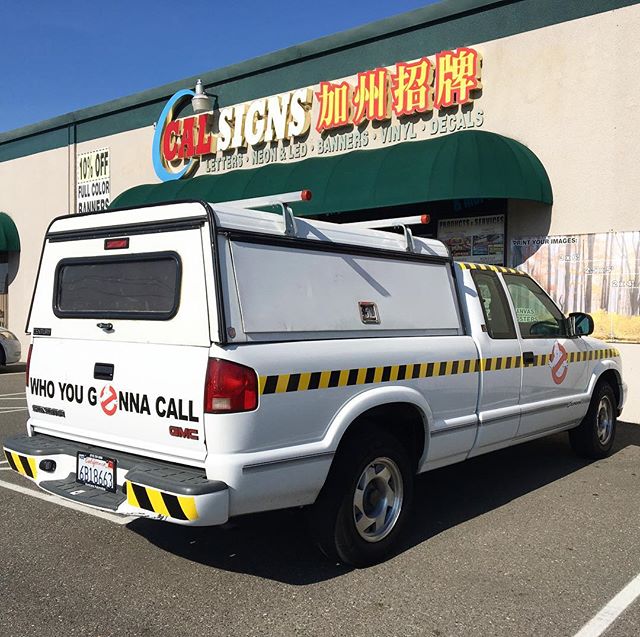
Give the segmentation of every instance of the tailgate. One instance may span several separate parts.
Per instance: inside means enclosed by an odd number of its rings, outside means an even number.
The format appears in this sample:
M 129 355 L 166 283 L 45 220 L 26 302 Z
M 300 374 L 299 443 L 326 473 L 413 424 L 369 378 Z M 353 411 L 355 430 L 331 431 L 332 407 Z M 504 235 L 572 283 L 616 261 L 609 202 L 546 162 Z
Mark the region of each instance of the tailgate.
M 31 426 L 37 431 L 115 449 L 187 464 L 202 464 L 206 455 L 203 420 L 203 390 L 211 339 L 217 328 L 209 230 L 204 208 L 194 203 L 160 207 L 161 219 L 130 223 L 141 211 L 112 212 L 92 217 L 62 219 L 67 227 L 60 231 L 54 223 L 46 240 L 28 329 L 34 334 L 27 390 Z M 109 224 L 104 219 L 125 222 Z M 184 217 L 173 218 L 179 211 Z

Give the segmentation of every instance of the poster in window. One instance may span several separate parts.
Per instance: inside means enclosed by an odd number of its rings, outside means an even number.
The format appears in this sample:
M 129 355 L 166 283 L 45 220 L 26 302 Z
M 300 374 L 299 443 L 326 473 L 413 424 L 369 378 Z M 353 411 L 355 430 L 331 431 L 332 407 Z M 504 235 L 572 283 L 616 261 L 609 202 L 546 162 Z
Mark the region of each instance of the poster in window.
M 504 215 L 490 215 L 474 217 L 449 219 L 441 219 L 438 223 L 438 239 L 447 245 L 454 259 L 459 260 L 498 265 L 504 265 L 504 235 L 505 219 Z
M 511 240 L 511 265 L 529 273 L 549 292 L 564 312 L 582 311 L 592 314 L 595 324 L 594 336 L 602 339 L 634 343 L 640 342 L 640 231 L 629 232 L 525 237 Z

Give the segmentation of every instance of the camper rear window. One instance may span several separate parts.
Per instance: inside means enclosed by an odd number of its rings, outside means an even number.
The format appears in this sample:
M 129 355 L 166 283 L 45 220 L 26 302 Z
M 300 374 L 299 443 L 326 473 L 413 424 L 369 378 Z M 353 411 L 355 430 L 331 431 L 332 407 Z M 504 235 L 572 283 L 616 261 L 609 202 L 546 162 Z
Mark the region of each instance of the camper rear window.
M 62 260 L 57 267 L 53 309 L 56 316 L 68 318 L 114 318 L 160 320 L 170 319 L 177 313 L 180 295 L 181 263 L 178 254 L 171 252 L 138 255 L 121 255 L 110 257 L 94 257 Z

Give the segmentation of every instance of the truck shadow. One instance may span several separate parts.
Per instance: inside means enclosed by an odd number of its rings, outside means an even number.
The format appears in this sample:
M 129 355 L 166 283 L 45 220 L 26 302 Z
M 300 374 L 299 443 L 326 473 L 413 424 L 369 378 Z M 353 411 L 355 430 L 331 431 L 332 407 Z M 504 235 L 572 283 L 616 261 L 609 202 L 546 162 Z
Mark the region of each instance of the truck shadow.
M 15 363 L 7 365 L 4 366 L 0 366 L 0 375 L 18 373 L 25 372 L 26 367 L 26 363 Z
M 488 512 L 585 467 L 588 463 L 572 455 L 566 434 L 559 434 L 469 460 L 463 463 L 436 470 L 420 476 L 417 481 L 413 511 L 398 553 L 403 552 L 455 526 Z M 349 567 L 327 561 L 311 543 L 303 515 L 299 509 L 242 516 L 223 526 L 207 528 L 186 527 L 140 519 L 131 522 L 127 527 L 161 549 L 188 560 L 220 570 L 246 574 L 294 585 L 305 585 L 332 579 L 350 571 Z M 640 446 L 640 426 L 619 422 L 614 453 L 630 445 Z

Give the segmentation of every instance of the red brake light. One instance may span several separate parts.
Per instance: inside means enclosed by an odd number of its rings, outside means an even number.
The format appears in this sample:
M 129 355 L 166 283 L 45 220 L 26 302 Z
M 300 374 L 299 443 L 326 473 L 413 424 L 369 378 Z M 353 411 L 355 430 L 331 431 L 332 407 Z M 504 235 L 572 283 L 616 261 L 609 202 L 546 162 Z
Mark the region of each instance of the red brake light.
M 205 383 L 204 402 L 204 413 L 229 413 L 249 411 L 257 408 L 258 400 L 258 379 L 255 371 L 248 367 L 228 361 L 215 358 L 209 358 Z
M 29 385 L 29 381 L 30 365 L 33 346 L 33 344 L 30 344 L 29 346 L 26 364 L 25 373 L 25 383 L 27 387 Z
M 129 238 L 127 237 L 125 238 L 109 239 L 105 239 L 104 246 L 104 250 L 121 249 L 127 249 L 129 246 Z

